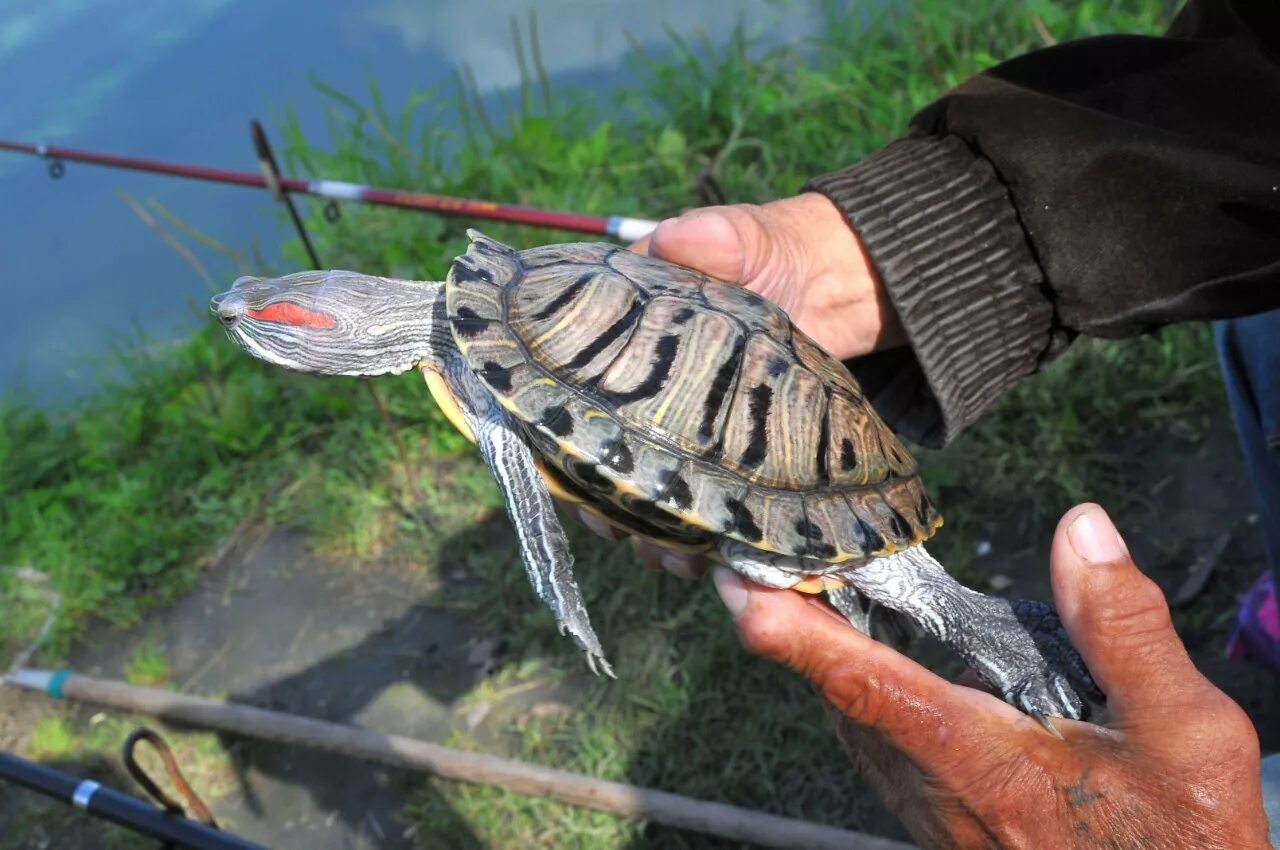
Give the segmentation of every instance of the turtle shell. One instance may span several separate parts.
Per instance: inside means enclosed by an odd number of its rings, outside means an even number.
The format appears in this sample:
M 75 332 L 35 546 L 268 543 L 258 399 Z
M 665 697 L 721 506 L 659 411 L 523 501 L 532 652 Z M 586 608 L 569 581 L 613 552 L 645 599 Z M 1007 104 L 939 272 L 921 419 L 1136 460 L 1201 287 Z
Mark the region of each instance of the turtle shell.
M 471 231 L 471 248 L 454 262 L 447 280 L 446 308 L 456 342 L 468 364 L 507 409 L 527 425 L 538 451 L 566 487 L 603 506 L 602 513 L 686 549 L 726 536 L 766 551 L 838 562 L 893 552 L 929 537 L 942 521 L 924 491 L 913 457 L 875 413 L 846 369 L 794 326 L 780 309 L 751 292 L 715 281 L 698 272 L 606 244 L 565 244 L 518 251 Z

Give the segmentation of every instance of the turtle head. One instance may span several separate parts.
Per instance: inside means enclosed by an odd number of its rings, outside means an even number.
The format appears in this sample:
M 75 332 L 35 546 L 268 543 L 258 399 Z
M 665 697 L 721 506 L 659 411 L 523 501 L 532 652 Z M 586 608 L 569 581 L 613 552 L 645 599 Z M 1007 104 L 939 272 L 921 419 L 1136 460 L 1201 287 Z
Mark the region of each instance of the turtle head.
M 334 270 L 302 272 L 279 278 L 240 277 L 231 289 L 212 298 L 210 310 L 234 342 L 255 357 L 292 370 L 331 375 L 371 376 L 404 372 L 423 362 L 438 361 L 442 344 L 451 344 L 451 337 L 443 316 L 443 284 L 398 280 Z

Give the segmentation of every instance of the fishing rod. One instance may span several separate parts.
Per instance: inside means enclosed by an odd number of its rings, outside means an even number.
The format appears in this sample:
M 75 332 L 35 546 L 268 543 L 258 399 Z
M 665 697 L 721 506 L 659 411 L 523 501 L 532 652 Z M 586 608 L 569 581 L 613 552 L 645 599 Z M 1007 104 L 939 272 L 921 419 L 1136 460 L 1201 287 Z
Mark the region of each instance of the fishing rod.
M 609 236 L 625 242 L 634 241 L 650 233 L 657 225 L 656 221 L 622 216 L 597 216 L 556 211 L 420 192 L 374 187 L 337 180 L 306 180 L 280 177 L 277 186 L 285 191 L 316 196 L 333 201 L 352 201 L 446 215 L 492 220 L 538 227 Z M 0 140 L 0 150 L 37 156 L 51 160 L 51 176 L 60 177 L 64 167 L 59 164 L 66 161 L 256 188 L 273 188 L 266 175 L 84 150 L 60 146 Z
M 266 850 L 261 846 L 187 818 L 178 813 L 158 808 L 143 800 L 102 785 L 95 781 L 80 778 L 0 751 L 0 782 L 10 782 L 82 810 L 93 816 L 113 822 L 139 834 L 169 842 L 166 846 L 178 846 L 195 850 Z

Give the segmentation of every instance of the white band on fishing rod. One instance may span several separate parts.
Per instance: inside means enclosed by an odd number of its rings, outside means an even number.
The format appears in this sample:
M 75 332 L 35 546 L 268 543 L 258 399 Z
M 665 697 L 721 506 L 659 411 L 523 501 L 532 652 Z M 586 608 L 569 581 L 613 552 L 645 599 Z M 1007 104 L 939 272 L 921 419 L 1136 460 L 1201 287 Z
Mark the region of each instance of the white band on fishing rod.
M 76 788 L 71 801 L 74 806 L 83 809 L 87 809 L 95 793 L 101 788 L 100 784 L 92 780 L 84 780 Z
M 308 192 L 316 195 L 341 200 L 361 200 L 366 187 L 357 184 L 341 181 L 321 180 L 307 182 Z
M 608 233 L 622 241 L 629 242 L 635 241 L 649 235 L 657 227 L 658 222 L 650 220 L 616 216 L 611 216 L 608 221 Z

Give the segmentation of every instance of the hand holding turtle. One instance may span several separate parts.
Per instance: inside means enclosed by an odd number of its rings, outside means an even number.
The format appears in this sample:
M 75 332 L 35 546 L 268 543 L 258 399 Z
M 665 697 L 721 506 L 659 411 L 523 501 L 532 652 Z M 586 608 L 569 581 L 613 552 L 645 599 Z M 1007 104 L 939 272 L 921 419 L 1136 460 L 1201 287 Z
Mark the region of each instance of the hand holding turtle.
M 696 269 L 722 281 L 756 292 L 783 309 L 795 324 L 834 357 L 843 360 L 904 343 L 905 337 L 891 302 L 873 270 L 859 240 L 838 209 L 825 196 L 811 192 L 761 205 L 740 205 L 700 208 L 662 222 L 654 233 L 632 246 L 634 250 Z
M 1120 537 L 1101 508 L 1084 504 L 1067 513 L 1059 525 L 1050 556 L 1054 596 L 1065 627 L 1107 696 L 1111 719 L 1103 725 L 1064 720 L 1057 723 L 1065 741 L 1044 734 L 1034 721 L 988 694 L 949 683 L 853 629 L 827 608 L 800 595 L 748 585 L 727 570 L 717 570 L 716 583 L 747 649 L 791 667 L 818 687 L 839 713 L 840 735 L 856 767 L 923 846 L 1142 847 L 1267 848 L 1267 823 L 1261 803 L 1258 739 L 1245 713 L 1195 669 L 1173 628 L 1161 591 L 1135 567 Z
M 700 208 L 662 222 L 652 235 L 636 243 L 631 249 L 699 270 L 722 281 L 754 291 L 781 307 L 797 325 L 827 351 L 842 360 L 904 343 L 905 333 L 853 230 L 829 199 L 817 193 L 806 193 L 761 205 L 739 205 Z M 697 578 L 705 569 L 705 560 L 673 551 L 634 537 L 630 543 L 644 566 L 686 578 Z M 618 532 L 583 511 L 582 522 L 598 534 L 614 540 Z

